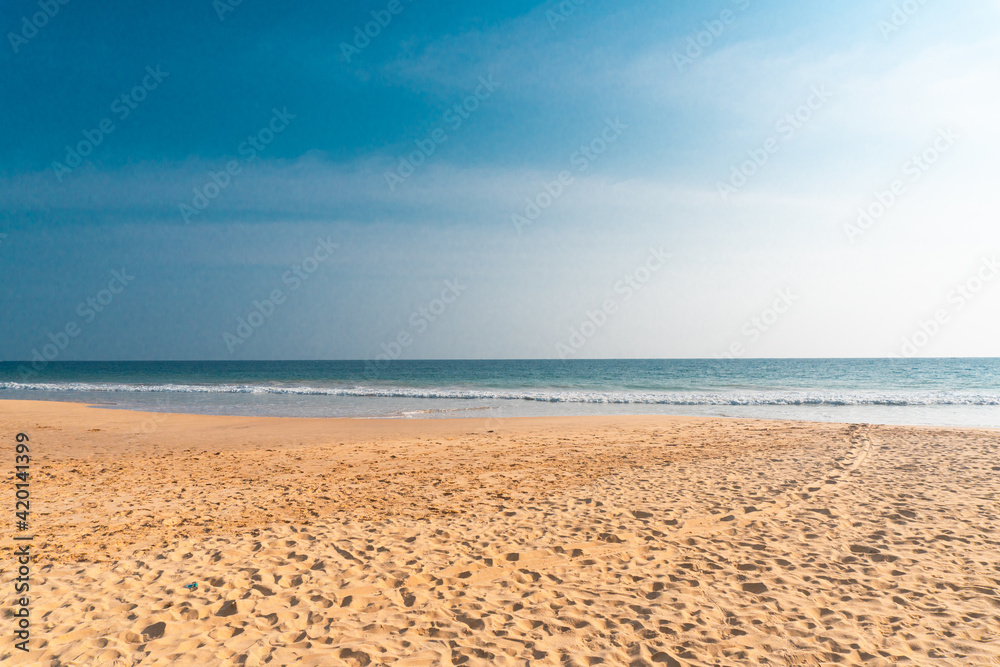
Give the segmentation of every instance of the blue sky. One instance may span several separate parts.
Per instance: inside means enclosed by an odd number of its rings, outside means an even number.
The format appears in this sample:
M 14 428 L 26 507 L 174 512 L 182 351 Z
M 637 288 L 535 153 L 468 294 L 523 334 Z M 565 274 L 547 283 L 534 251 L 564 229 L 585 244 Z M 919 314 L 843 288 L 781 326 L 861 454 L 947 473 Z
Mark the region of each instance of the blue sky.
M 1000 247 L 996 178 L 1000 3 L 995 0 L 822 3 L 750 0 L 691 3 L 618 2 L 396 3 L 296 3 L 287 7 L 247 0 L 222 13 L 210 0 L 144 5 L 72 1 L 42 19 L 38 2 L 14 0 L 0 12 L 0 110 L 6 126 L 0 137 L 0 359 L 26 359 L 73 322 L 81 329 L 58 353 L 60 359 L 367 358 L 398 352 L 409 358 L 815 356 L 996 356 L 1000 330 L 1000 279 L 993 281 L 991 258 Z M 285 298 L 259 326 L 237 330 L 276 289 Z M 122 267 L 135 276 L 120 293 L 100 295 Z M 447 281 L 463 286 L 454 301 L 438 303 Z M 880 196 L 886 210 L 859 228 L 859 208 L 878 213 Z M 650 248 L 671 257 L 650 272 Z M 87 298 L 109 301 L 90 318 Z M 374 36 L 345 49 L 366 26 Z M 790 306 L 774 309 L 781 293 L 794 295 Z M 317 260 L 321 240 L 338 247 Z

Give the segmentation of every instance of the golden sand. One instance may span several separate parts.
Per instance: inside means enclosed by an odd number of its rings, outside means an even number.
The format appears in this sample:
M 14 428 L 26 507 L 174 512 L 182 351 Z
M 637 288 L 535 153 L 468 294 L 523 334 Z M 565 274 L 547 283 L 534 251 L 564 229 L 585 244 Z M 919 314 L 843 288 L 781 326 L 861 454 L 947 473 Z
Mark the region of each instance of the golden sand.
M 31 565 L 31 652 L 14 649 L 15 618 L 0 614 L 0 661 L 12 664 L 65 665 L 375 665 L 749 665 L 1000 665 L 1000 542 L 998 504 L 1000 431 L 670 417 L 622 417 L 423 420 L 284 419 L 147 414 L 49 402 L 0 401 L 0 433 L 13 471 L 15 433 L 31 437 L 31 526 L 38 559 Z M 15 581 L 13 474 L 9 475 L 0 583 L 9 607 Z

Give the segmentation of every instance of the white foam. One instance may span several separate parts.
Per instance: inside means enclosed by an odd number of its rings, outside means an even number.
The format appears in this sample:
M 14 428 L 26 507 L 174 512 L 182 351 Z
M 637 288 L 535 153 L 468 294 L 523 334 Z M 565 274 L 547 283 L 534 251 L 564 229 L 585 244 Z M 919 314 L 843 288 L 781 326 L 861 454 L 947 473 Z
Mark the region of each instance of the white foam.
M 1000 392 L 895 390 L 887 391 L 785 390 L 746 389 L 711 392 L 703 391 L 681 392 L 575 391 L 550 389 L 526 390 L 436 388 L 413 388 L 394 386 L 321 387 L 254 384 L 201 385 L 195 384 L 129 384 L 73 382 L 34 383 L 0 382 L 0 390 L 60 392 L 252 394 L 425 399 L 468 399 L 519 400 L 560 403 L 634 404 L 743 406 L 766 405 L 825 405 L 842 406 L 865 405 L 900 406 L 967 405 L 1000 406 Z

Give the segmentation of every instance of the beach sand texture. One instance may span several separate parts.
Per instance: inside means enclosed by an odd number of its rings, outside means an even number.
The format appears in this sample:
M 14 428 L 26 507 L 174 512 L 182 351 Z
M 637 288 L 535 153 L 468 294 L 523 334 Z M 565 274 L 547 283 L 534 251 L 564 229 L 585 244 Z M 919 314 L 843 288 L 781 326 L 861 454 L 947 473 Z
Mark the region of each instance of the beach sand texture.
M 38 665 L 596 665 L 1000 665 L 999 431 L 672 417 L 616 417 L 430 420 L 340 420 L 154 415 L 51 402 L 0 401 L 0 432 L 12 471 L 14 435 L 22 430 L 31 437 L 33 564 L 31 587 L 32 652 L 14 649 L 14 619 L 0 613 L 0 662 Z M 13 483 L 9 479 L 0 583 L 8 601 L 13 597 Z

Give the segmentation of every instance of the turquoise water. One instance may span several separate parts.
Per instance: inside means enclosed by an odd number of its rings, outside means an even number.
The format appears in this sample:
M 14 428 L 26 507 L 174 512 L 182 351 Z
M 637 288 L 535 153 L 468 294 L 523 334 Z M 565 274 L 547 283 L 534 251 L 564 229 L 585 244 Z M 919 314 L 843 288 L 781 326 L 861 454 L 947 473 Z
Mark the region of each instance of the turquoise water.
M 13 362 L 0 363 L 0 399 L 67 400 L 119 408 L 214 414 L 409 418 L 418 417 L 483 417 L 606 414 L 680 414 L 882 423 L 1000 426 L 1000 359 L 651 360 L 566 360 L 436 361 L 122 362 L 53 362 L 45 365 Z

